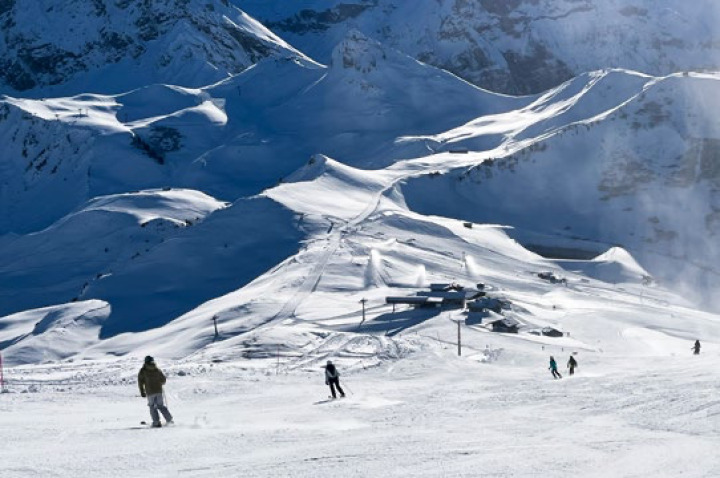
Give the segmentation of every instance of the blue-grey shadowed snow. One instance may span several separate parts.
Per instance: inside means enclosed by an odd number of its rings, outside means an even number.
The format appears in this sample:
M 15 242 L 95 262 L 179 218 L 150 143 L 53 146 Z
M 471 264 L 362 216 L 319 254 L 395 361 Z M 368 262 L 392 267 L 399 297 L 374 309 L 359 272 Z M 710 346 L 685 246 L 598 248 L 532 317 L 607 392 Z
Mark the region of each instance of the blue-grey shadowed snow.
M 267 198 L 243 199 L 225 210 L 216 210 L 223 205 L 203 194 L 190 191 L 172 190 L 138 193 L 97 199 L 77 213 L 64 219 L 45 232 L 9 240 L 0 253 L 0 315 L 79 300 L 104 297 L 111 303 L 113 314 L 102 326 L 102 336 L 107 337 L 120 332 L 144 330 L 162 325 L 208 300 L 241 287 L 298 250 L 303 233 L 296 228 L 295 214 Z
M 86 298 L 101 298 L 112 305 L 112 315 L 102 326 L 101 339 L 125 332 L 140 331 L 161 326 L 204 302 L 242 287 L 298 250 L 303 233 L 296 228 L 295 213 L 266 198 L 253 198 L 239 201 L 230 208 L 216 212 L 204 222 L 188 229 L 185 233 L 161 244 L 148 253 L 128 262 L 106 279 L 94 283 L 87 289 Z
M 65 217 L 46 230 L 30 235 L 0 238 L 0 315 L 41 307 L 82 300 L 92 282 L 102 280 L 174 236 L 188 232 L 187 226 L 200 222 L 225 204 L 197 191 L 177 190 L 155 190 L 101 197 L 90 201 L 77 211 Z
M 410 328 L 421 324 L 437 316 L 441 313 L 441 308 L 432 308 L 430 309 L 416 309 L 399 311 L 394 313 L 386 313 L 373 318 L 360 325 L 346 327 L 342 327 L 338 330 L 349 332 L 379 335 L 394 336 Z

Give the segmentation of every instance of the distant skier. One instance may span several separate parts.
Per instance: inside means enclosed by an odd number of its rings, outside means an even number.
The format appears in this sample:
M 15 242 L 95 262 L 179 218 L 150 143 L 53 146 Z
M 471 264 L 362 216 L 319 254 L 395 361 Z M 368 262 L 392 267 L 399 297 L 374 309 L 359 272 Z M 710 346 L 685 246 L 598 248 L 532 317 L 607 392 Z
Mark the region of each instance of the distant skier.
M 697 355 L 701 352 L 700 351 L 701 346 L 699 340 L 696 340 L 693 347 L 692 346 L 692 350 L 694 350 L 694 354 Z
M 173 423 L 173 418 L 167 407 L 165 406 L 163 394 L 163 386 L 166 382 L 166 377 L 156 365 L 152 356 L 146 356 L 144 362 L 144 364 L 138 375 L 138 383 L 141 396 L 147 398 L 152 420 L 152 427 L 161 427 L 160 417 L 158 411 L 163 415 L 168 425 Z
M 574 369 L 579 365 L 573 356 L 570 356 L 569 360 L 568 361 L 567 366 L 569 370 L 569 374 L 570 376 L 574 375 Z
M 553 356 L 551 356 L 550 359 L 550 363 L 549 370 L 551 370 L 553 377 L 556 379 L 562 378 L 562 375 L 558 372 L 557 368 L 557 364 Z
M 330 360 L 328 360 L 325 369 L 325 383 L 330 386 L 331 393 L 333 399 L 337 398 L 335 388 L 340 393 L 341 397 L 345 397 L 344 392 L 339 383 L 339 377 L 340 375 L 335 366 Z

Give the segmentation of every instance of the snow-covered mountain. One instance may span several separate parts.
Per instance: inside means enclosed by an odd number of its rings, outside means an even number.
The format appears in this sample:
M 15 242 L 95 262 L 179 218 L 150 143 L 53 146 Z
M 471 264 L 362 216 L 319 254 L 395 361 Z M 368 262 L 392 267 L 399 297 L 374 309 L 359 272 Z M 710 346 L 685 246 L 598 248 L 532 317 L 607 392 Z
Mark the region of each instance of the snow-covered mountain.
M 450 71 L 480 86 L 495 91 L 517 94 L 539 93 L 585 72 L 608 68 L 623 68 L 661 76 L 685 70 L 720 67 L 720 48 L 713 34 L 720 12 L 717 2 L 705 0 L 684 3 L 671 0 L 477 0 L 404 1 L 400 0 L 306 0 L 280 3 L 263 0 L 231 0 L 236 4 L 261 20 L 274 31 L 321 62 L 330 57 L 330 49 L 350 29 L 354 29 L 425 62 Z
M 70 0 L 66 1 L 44 0 L 31 2 L 7 0 L 0 3 L 0 23 L 3 27 L 0 36 L 0 93 L 40 96 L 52 96 L 85 93 L 116 93 L 155 83 L 165 83 L 189 87 L 201 87 L 238 73 L 263 58 L 304 56 L 258 22 L 226 1 L 216 0 L 155 0 L 151 2 L 135 0 Z
M 379 167 L 401 157 L 411 157 L 429 151 L 424 143 L 395 143 L 398 136 L 429 134 L 458 125 L 481 115 L 502 112 L 526 104 L 528 100 L 498 95 L 479 89 L 450 74 L 425 65 L 370 40 L 354 31 L 336 47 L 336 56 L 327 68 L 305 59 L 269 58 L 228 80 L 199 89 L 154 84 L 119 95 L 79 95 L 73 97 L 35 100 L 7 97 L 0 101 L 0 137 L 5 145 L 5 160 L 0 165 L 0 232 L 26 232 L 40 230 L 94 197 L 148 188 L 177 187 L 198 189 L 227 202 L 257 193 L 274 184 L 306 162 L 315 153 L 330 154 L 352 164 Z M 446 98 L 441 102 L 426 102 L 435 93 Z
M 529 107 L 530 112 L 547 109 L 547 100 L 558 101 L 568 98 L 565 110 L 513 135 L 513 141 L 531 142 L 509 156 L 453 171 L 445 181 L 434 175 L 409 181 L 402 191 L 408 206 L 424 214 L 434 214 L 481 222 L 496 222 L 517 226 L 516 238 L 537 250 L 566 247 L 596 254 L 614 244 L 622 245 L 656 276 L 709 306 L 717 307 L 715 291 L 719 284 L 720 270 L 713 266 L 720 258 L 720 249 L 717 242 L 720 186 L 716 153 L 720 129 L 712 118 L 720 85 L 718 75 L 678 75 L 652 80 L 624 72 L 611 71 L 596 74 L 581 82 L 583 90 L 578 94 L 578 79 L 563 85 Z M 443 139 L 471 145 L 484 126 L 470 124 L 444 135 Z M 608 99 L 618 106 L 601 112 L 596 108 Z M 456 208 L 457 203 L 474 204 L 474 208 Z
M 79 62 L 51 62 L 54 69 L 37 73 L 27 91 L 0 98 L 0 285 L 0 315 L 12 316 L 2 338 L 32 362 L 32 344 L 45 343 L 37 336 L 75 323 L 91 325 L 96 341 L 78 333 L 77 350 L 52 352 L 58 358 L 135 353 L 151 342 L 169 356 L 182 357 L 200 350 L 233 355 L 236 347 L 261 351 L 281 335 L 294 354 L 307 337 L 306 324 L 334 333 L 355 333 L 356 312 L 325 323 L 321 311 L 330 300 L 351 311 L 363 295 L 381 303 L 384 296 L 442 281 L 490 282 L 524 304 L 514 314 L 524 324 L 548 324 L 533 309 L 541 299 L 524 297 L 536 287 L 515 277 L 548 269 L 582 282 L 657 286 L 672 304 L 716 306 L 712 299 L 719 282 L 715 271 L 718 197 L 714 150 L 720 134 L 711 119 L 720 79 L 712 74 L 691 73 L 656 76 L 620 69 L 581 72 L 595 63 L 614 64 L 598 43 L 594 57 L 578 29 L 572 50 L 552 32 L 596 9 L 620 9 L 631 24 L 665 11 L 615 1 L 602 6 L 585 2 L 425 3 L 415 8 L 383 1 L 339 5 L 318 17 L 319 1 L 288 5 L 236 1 L 303 48 L 299 51 L 228 2 L 46 2 L 25 8 L 15 2 L 3 11 L 12 34 L 27 42 L 2 44 L 8 60 L 45 40 Z M 452 17 L 457 28 L 469 29 L 500 49 L 499 30 L 477 28 L 477 20 L 532 25 L 527 34 L 507 35 L 509 44 L 536 37 L 553 55 L 573 54 L 576 62 L 543 78 L 543 67 L 534 85 L 508 89 L 534 92 L 545 82 L 555 87 L 531 96 L 511 96 L 485 90 L 438 66 L 482 84 L 492 67 L 461 71 L 452 66 L 454 56 L 427 57 L 417 45 L 418 31 L 430 32 L 423 47 L 443 55 L 476 44 L 460 35 L 439 35 L 431 26 L 449 28 Z M 108 49 L 94 39 L 112 26 L 129 34 L 142 49 L 122 48 L 129 56 L 107 56 Z M 88 18 L 71 43 L 54 40 L 56 32 L 43 23 L 82 13 Z M 85 304 L 107 304 L 98 320 L 72 322 L 71 315 L 85 313 Z M 206 324 L 220 316 L 228 341 L 213 345 Z M 192 50 L 191 57 L 176 56 L 158 69 L 157 55 Z M 696 59 L 692 44 L 681 61 Z M 402 321 L 391 328 L 394 335 L 405 330 Z M 27 329 L 37 317 L 47 326 Z M 368 330 L 383 331 L 384 318 Z M 674 66 L 657 63 L 657 72 Z M 631 34 L 621 21 L 617 31 Z

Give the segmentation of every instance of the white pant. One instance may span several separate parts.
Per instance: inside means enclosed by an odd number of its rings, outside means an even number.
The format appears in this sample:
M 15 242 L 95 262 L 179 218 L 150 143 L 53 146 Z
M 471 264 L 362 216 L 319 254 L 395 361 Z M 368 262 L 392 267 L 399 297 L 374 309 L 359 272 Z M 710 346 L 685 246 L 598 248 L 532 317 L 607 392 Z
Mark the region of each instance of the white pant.
M 156 394 L 152 394 L 147 396 L 151 416 L 153 424 L 160 424 L 160 419 L 158 411 L 162 414 L 167 422 L 172 421 L 172 416 L 167 408 L 164 403 L 163 395 L 161 392 Z

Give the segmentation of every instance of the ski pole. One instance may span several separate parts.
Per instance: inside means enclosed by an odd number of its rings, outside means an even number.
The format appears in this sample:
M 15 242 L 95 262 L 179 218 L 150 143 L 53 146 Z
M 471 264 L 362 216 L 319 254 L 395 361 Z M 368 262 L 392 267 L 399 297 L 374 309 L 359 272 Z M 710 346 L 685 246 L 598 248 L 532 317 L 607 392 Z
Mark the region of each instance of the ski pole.
M 346 381 L 345 383 L 345 387 L 347 388 L 351 395 L 354 395 L 354 393 L 347 383 Z

